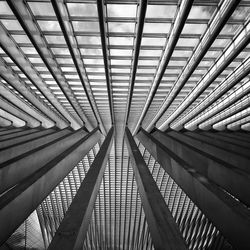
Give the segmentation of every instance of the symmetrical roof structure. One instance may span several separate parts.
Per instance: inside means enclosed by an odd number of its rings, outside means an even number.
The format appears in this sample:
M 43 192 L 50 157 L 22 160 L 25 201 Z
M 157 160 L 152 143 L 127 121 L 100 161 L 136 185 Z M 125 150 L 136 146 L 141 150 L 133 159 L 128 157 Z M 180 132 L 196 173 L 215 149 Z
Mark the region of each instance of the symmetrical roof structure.
M 0 134 L 7 129 L 15 133 L 13 137 L 18 142 L 19 137 L 25 135 L 27 139 L 33 133 L 37 133 L 37 137 L 45 134 L 49 135 L 64 130 L 65 135 L 83 127 L 88 133 L 99 126 L 102 138 L 39 206 L 36 210 L 9 239 L 5 244 L 16 249 L 24 244 L 29 249 L 42 249 L 48 246 L 110 128 L 114 126 L 114 140 L 95 205 L 91 223 L 84 244 L 84 249 L 154 249 L 124 138 L 124 131 L 127 126 L 134 137 L 141 128 L 151 133 L 156 128 L 162 131 L 185 131 L 208 130 L 225 131 L 250 130 L 250 84 L 249 80 L 250 64 L 249 50 L 250 32 L 250 0 L 80 0 L 0 0 Z M 146 163 L 152 174 L 190 249 L 220 249 L 228 243 L 219 231 L 157 162 L 146 148 L 135 139 Z M 2 150 L 11 145 L 4 145 Z M 7 140 L 2 137 L 0 142 Z

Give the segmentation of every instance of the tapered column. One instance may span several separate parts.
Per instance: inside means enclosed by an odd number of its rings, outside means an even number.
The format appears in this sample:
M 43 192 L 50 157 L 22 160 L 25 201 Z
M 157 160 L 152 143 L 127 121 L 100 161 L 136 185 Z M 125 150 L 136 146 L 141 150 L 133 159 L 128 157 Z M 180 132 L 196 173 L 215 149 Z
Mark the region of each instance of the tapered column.
M 20 182 L 5 194 L 1 196 L 0 203 L 0 245 L 4 243 L 8 238 L 16 229 L 29 215 L 63 179 L 76 165 L 100 139 L 100 133 L 98 129 L 95 129 L 85 137 L 80 139 L 66 149 L 58 155 L 45 164 L 35 172 Z
M 58 130 L 48 129 L 46 130 L 40 131 L 36 133 L 33 133 L 27 136 L 24 136 L 24 140 L 11 146 L 3 148 L 2 149 L 0 145 L 0 164 L 18 156 L 22 155 L 29 152 L 30 150 L 34 150 L 38 148 L 54 141 L 67 135 L 72 134 L 72 131 L 68 129 Z M 11 141 L 16 139 L 14 138 L 15 139 L 11 139 Z
M 78 141 L 86 136 L 87 133 L 84 130 L 80 129 L 78 131 L 69 134 L 61 133 L 59 137 L 53 138 L 47 142 L 43 143 L 38 147 L 32 148 L 32 143 L 29 151 L 5 161 L 0 164 L 0 193 L 6 190 L 19 182 L 28 176 L 36 171 L 54 158 L 59 155 L 63 152 L 68 148 L 74 145 Z
M 178 133 L 174 131 L 170 131 L 169 134 L 178 139 L 183 141 L 193 147 L 199 150 L 205 148 L 207 153 L 212 155 L 219 159 L 223 160 L 229 164 L 231 164 L 240 169 L 248 173 L 250 173 L 249 165 L 250 161 L 245 155 L 244 157 L 244 152 L 246 153 L 245 149 L 242 149 L 241 153 L 237 152 L 235 152 L 235 147 L 233 147 L 233 145 L 228 144 L 227 146 L 221 141 L 220 141 L 213 139 L 209 139 L 208 137 L 205 139 L 197 133 L 191 132 L 186 132 L 182 134 Z
M 36 128 L 29 129 L 25 128 L 27 129 L 20 129 L 12 132 L 12 131 L 8 133 L 4 133 L 6 134 L 0 136 L 0 141 L 1 143 L 8 140 L 12 140 L 11 139 L 23 136 L 25 137 L 25 136 L 36 132 L 40 130 Z
M 250 174 L 244 171 L 240 170 L 235 166 L 217 158 L 212 155 L 207 153 L 205 147 L 199 149 L 195 148 L 190 144 L 185 143 L 185 139 L 179 140 L 175 137 L 157 130 L 153 133 L 153 137 L 156 139 L 168 148 L 194 168 L 201 174 L 208 178 L 223 188 L 243 202 L 249 207 L 250 205 Z
M 146 165 L 144 160 L 128 128 L 125 128 L 125 136 L 126 142 L 133 168 L 138 188 L 141 198 L 144 211 L 147 221 L 151 235 L 154 246 L 156 250 L 160 249 L 173 250 L 187 249 L 185 245 L 184 241 L 178 228 L 166 204 L 164 199 L 161 194 L 150 172 Z
M 9 140 L 1 141 L 0 146 L 0 150 L 4 150 L 11 147 L 20 145 L 24 143 L 28 143 L 30 141 L 40 138 L 44 137 L 47 135 L 52 134 L 50 133 L 55 133 L 56 130 L 54 129 L 45 129 L 47 130 L 36 131 L 38 132 L 28 134 L 28 135 L 21 136 L 17 136 Z M 68 131 L 70 131 L 69 129 Z
M 66 249 L 82 249 L 88 228 L 91 218 L 93 209 L 102 179 L 104 173 L 112 143 L 113 138 L 114 128 L 112 127 L 108 133 L 99 151 L 94 160 L 75 197 L 53 239 L 48 249 L 52 250 L 59 249 L 57 250 Z
M 192 200 L 213 223 L 235 248 L 240 249 L 247 249 L 250 244 L 249 231 L 250 233 L 250 212 L 244 205 L 235 199 L 214 183 L 204 176 L 200 174 L 190 165 L 186 161 L 182 159 L 144 130 L 141 129 L 137 136 L 137 137 L 144 146 L 156 160 Z

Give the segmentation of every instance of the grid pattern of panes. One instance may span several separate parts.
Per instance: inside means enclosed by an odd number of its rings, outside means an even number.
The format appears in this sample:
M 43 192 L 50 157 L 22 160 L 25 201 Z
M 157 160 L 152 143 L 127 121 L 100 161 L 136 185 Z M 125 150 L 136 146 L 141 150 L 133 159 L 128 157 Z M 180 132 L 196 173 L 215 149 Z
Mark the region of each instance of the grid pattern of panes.
M 144 19 L 141 18 L 142 1 L 134 0 L 67 0 L 63 1 L 37 0 L 16 1 L 12 0 L 0 0 L 0 72 L 1 82 L 36 110 L 42 105 L 52 112 L 57 119 L 78 128 L 84 124 L 90 130 L 99 124 L 104 135 L 113 123 L 115 127 L 115 139 L 99 196 L 98 201 L 105 201 L 104 207 L 97 211 L 102 214 L 100 221 L 104 224 L 104 218 L 109 222 L 108 239 L 105 246 L 117 246 L 122 237 L 128 240 L 128 228 L 125 221 L 126 215 L 126 207 L 136 201 L 137 192 L 123 139 L 124 128 L 127 124 L 132 132 L 141 125 L 150 131 L 154 125 L 164 130 L 168 127 L 179 130 L 183 127 L 192 130 L 196 128 L 206 129 L 213 128 L 221 130 L 228 128 L 232 130 L 241 129 L 249 130 L 249 82 L 248 75 L 250 67 L 249 48 L 250 25 L 249 21 L 250 1 L 241 1 L 197 0 L 193 1 L 183 0 L 148 0 Z M 177 41 L 166 67 L 162 67 L 171 42 L 176 37 Z M 180 15 L 183 7 L 193 2 L 186 19 Z M 178 35 L 174 32 L 175 28 L 183 18 L 184 22 L 183 30 Z M 148 239 L 143 232 L 135 242 L 139 244 Z M 206 53 L 200 58 L 200 62 L 192 69 L 196 59 L 206 48 Z M 27 91 L 39 101 L 39 105 L 31 101 L 30 96 L 25 94 Z M 102 5 L 103 15 L 102 21 L 98 12 L 98 5 Z M 223 13 L 231 13 L 224 22 L 220 22 Z M 156 88 L 152 89 L 160 74 L 163 74 Z M 220 29 L 217 35 L 209 41 L 216 29 Z M 143 21 L 143 28 L 140 34 L 139 23 Z M 104 24 L 104 31 L 100 31 L 100 22 Z M 130 193 L 131 198 L 127 199 L 128 195 L 123 195 L 124 191 Z M 117 234 L 116 228 L 124 228 Z M 137 73 L 133 81 L 132 72 Z M 149 99 L 150 105 L 144 110 Z M 233 1 L 239 5 L 232 7 Z M 138 36 L 142 41 L 137 44 Z M 193 69 L 191 75 L 184 79 Z M 104 236 L 99 237 L 101 243 Z M 106 44 L 102 43 L 105 36 Z M 130 106 L 130 93 L 132 93 Z M 111 228 L 112 222 L 115 227 Z

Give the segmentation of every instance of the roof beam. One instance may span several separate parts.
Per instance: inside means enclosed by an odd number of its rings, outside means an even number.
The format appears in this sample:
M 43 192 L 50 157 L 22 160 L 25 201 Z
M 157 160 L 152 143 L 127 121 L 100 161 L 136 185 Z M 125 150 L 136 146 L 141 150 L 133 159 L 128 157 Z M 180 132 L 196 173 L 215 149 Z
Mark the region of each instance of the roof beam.
M 190 198 L 213 223 L 235 248 L 246 249 L 250 244 L 249 232 L 250 228 L 250 213 L 247 207 L 235 199 L 210 180 L 197 172 L 194 168 L 168 148 L 144 130 L 142 128 L 136 136 L 139 140 L 154 158 L 183 190 Z
M 41 145 L 33 148 L 32 143 L 29 143 L 30 151 L 21 153 L 23 149 L 20 149 L 19 154 L 10 159 L 8 159 L 0 164 L 0 172 L 1 180 L 0 193 L 5 191 L 9 188 L 15 185 L 28 176 L 33 173 L 55 157 L 63 152 L 66 148 L 71 146 L 85 136 L 86 132 L 80 129 L 72 133 L 59 133 L 60 137 L 53 137 L 53 139 L 46 142 L 41 141 Z M 11 149 L 7 150 L 10 152 Z
M 147 221 L 152 239 L 155 249 L 183 249 L 187 249 L 187 248 L 177 225 L 156 184 L 141 154 L 128 128 L 126 126 L 125 133 L 125 138 L 136 181 L 137 185 L 140 195 L 144 211 Z
M 202 37 L 201 40 L 197 46 L 185 67 L 172 88 L 165 99 L 161 107 L 146 129 L 147 131 L 151 131 L 155 124 L 160 118 L 166 110 L 171 104 L 175 98 L 181 90 L 199 64 L 214 41 L 239 3 L 241 1 L 235 0 L 228 0 L 224 1 L 211 21 L 209 26 Z M 165 123 L 161 128 L 162 129 L 169 125 Z
M 45 129 L 47 130 L 37 131 L 33 133 L 27 134 L 24 136 L 18 137 L 14 137 L 9 140 L 5 141 L 3 143 L 1 142 L 0 148 L 1 152 L 0 163 L 7 162 L 5 161 L 11 160 L 11 159 L 29 152 L 32 148 L 33 150 L 42 146 L 46 144 L 54 141 L 68 134 L 72 133 L 72 131 L 68 129 L 59 130 L 51 129 Z M 3 144 L 6 143 L 2 148 L 2 144 Z M 13 144 L 12 141 L 16 141 Z M 6 146 L 7 143 L 8 146 Z
M 241 107 L 239 111 L 238 112 L 234 112 L 234 114 L 233 114 L 228 117 L 227 118 L 223 117 L 222 121 L 221 121 L 217 123 L 213 124 L 213 128 L 217 130 L 224 130 L 228 128 L 228 124 L 229 125 L 234 122 L 235 122 L 240 119 L 246 117 L 250 115 L 249 100 L 249 95 L 247 99 L 248 104 L 244 107 Z M 231 107 L 231 111 L 233 108 L 235 107 Z M 202 123 L 201 126 L 202 128 Z
M 236 114 L 241 112 L 248 107 L 249 107 L 249 100 L 250 94 L 247 94 L 247 95 L 232 105 L 230 106 L 206 120 L 198 125 L 198 128 L 204 130 L 208 130 L 212 128 L 215 124 L 215 127 L 220 130 L 226 129 L 226 125 L 228 121 L 229 122 L 231 118 L 229 118 L 233 116 Z
M 128 99 L 125 117 L 125 125 L 127 125 L 130 111 L 132 100 L 134 87 L 137 69 L 138 64 L 139 56 L 141 45 L 142 36 L 143 32 L 144 23 L 147 7 L 147 0 L 142 0 L 141 2 L 140 0 L 139 10 L 139 14 L 136 30 L 136 34 L 134 43 L 133 54 L 132 68 L 131 73 L 129 86 Z
M 249 93 L 249 88 L 246 83 L 242 89 L 238 88 L 238 95 L 229 97 L 227 102 L 221 102 L 214 108 L 207 109 L 210 105 L 214 103 L 225 94 L 228 90 L 232 89 L 235 85 L 244 79 L 250 72 L 250 58 L 245 59 L 227 78 L 221 82 L 215 90 L 214 90 L 207 96 L 186 115 L 172 126 L 176 130 L 180 130 L 183 126 L 187 129 L 193 130 L 201 123 L 215 115 L 230 105 Z M 202 113 L 205 109 L 207 111 Z
M 23 82 L 13 70 L 8 66 L 6 64 L 1 58 L 0 60 L 0 75 L 2 79 L 3 79 L 18 92 L 24 97 L 33 105 L 38 109 L 44 114 L 48 116 L 51 120 L 55 122 L 57 127 L 61 128 L 61 129 L 69 126 L 69 122 L 65 120 L 44 103 L 44 101 L 37 96 L 33 91 L 33 90 L 29 88 L 27 84 Z
M 220 76 L 227 67 L 249 43 L 250 39 L 250 19 L 238 35 L 234 38 L 232 42 L 218 59 L 215 63 L 207 72 L 196 85 L 194 89 L 189 94 L 182 102 L 178 107 L 164 122 L 158 129 L 164 130 L 168 128 L 169 124 L 175 120 L 178 116 L 182 112 L 191 105 L 191 104 L 209 85 L 213 83 L 216 78 Z
M 0 117 L 0 127 L 8 127 L 12 126 L 12 121 L 7 119 L 8 118 Z
M 173 137 L 167 133 L 164 133 L 158 130 L 153 133 L 153 137 L 163 144 L 200 173 L 224 189 L 245 204 L 250 208 L 250 198 L 249 194 L 250 186 L 250 173 L 239 169 L 239 167 L 227 162 L 223 160 L 223 158 L 230 157 L 230 153 L 223 154 L 221 150 L 221 158 L 217 158 L 212 154 L 208 154 L 205 147 L 199 150 L 194 147 L 186 142 L 185 137 L 181 134 L 178 136 L 183 138 L 179 140 L 175 137 L 175 133 Z M 225 150 L 230 149 L 231 143 L 227 143 L 223 144 L 223 142 L 220 144 L 225 145 Z M 248 168 L 249 160 L 246 158 L 243 162 L 246 168 Z M 236 148 L 237 151 L 240 148 Z
M 111 67 L 109 59 L 109 53 L 108 46 L 109 44 L 107 36 L 107 26 L 105 23 L 105 13 L 103 4 L 103 0 L 98 0 L 97 2 L 98 18 L 100 30 L 102 47 L 103 57 L 105 69 L 106 83 L 108 95 L 110 112 L 111 120 L 113 126 L 115 122 L 114 117 L 113 100 L 112 95 L 111 78 L 110 69 Z
M 20 0 L 8 0 L 7 2 L 29 38 L 46 66 L 70 104 L 75 111 L 78 117 L 73 117 L 73 115 L 68 112 L 63 106 L 57 104 L 58 108 L 63 115 L 71 122 L 71 126 L 75 129 L 77 129 L 81 126 L 86 122 L 86 126 L 90 125 L 78 102 L 68 84 L 56 62 L 53 57 L 52 52 L 48 48 L 47 44 L 40 32 L 35 22 L 24 1 Z M 89 128 L 92 129 L 92 127 Z
M 22 120 L 25 121 L 25 122 L 27 126 L 32 128 L 36 127 L 40 127 L 41 123 L 41 122 L 30 115 L 21 109 L 17 106 L 14 105 L 0 95 L 0 108 L 3 109 L 9 113 Z
M 22 110 L 22 111 L 27 113 L 33 117 L 37 120 L 41 122 L 41 125 L 45 128 L 55 127 L 55 122 L 49 119 L 43 114 L 34 109 L 33 107 L 29 105 L 16 95 L 0 81 L 0 92 L 2 96 L 17 107 Z M 35 124 L 32 124 L 32 126 L 35 126 Z
M 97 108 L 93 94 L 86 75 L 85 70 L 78 47 L 77 42 L 75 37 L 70 23 L 69 23 L 67 11 L 65 4 L 63 0 L 55 1 L 57 0 L 52 0 L 52 4 L 55 12 L 62 31 L 69 50 L 76 69 L 84 90 L 89 103 L 95 118 L 103 134 L 106 135 L 106 130 L 104 126 Z
M 112 144 L 114 132 L 113 126 L 109 131 L 104 141 L 82 183 L 68 210 L 55 235 L 53 238 L 48 250 L 75 249 L 82 249 L 85 238 L 88 230 L 92 215 L 96 199 L 107 163 Z
M 13 126 L 16 127 L 22 127 L 26 126 L 26 122 L 17 117 L 6 111 L 0 108 L 0 117 L 4 117 L 3 118 L 8 120 L 11 121 Z
M 151 87 L 149 92 L 144 106 L 140 116 L 136 124 L 135 128 L 133 132 L 133 135 L 135 135 L 139 129 L 144 118 L 152 102 L 164 74 L 172 55 L 179 38 L 193 3 L 193 0 L 184 0 L 181 4 L 169 37 L 167 45 L 165 48 L 162 58 Z
M 0 245 L 3 244 L 18 227 L 29 215 L 33 211 L 37 208 L 37 207 L 52 191 L 89 151 L 99 140 L 101 135 L 97 128 L 83 138 L 77 141 L 55 157 L 54 157 L 48 162 L 44 164 L 40 168 L 17 184 L 17 185 L 1 196 L 0 205 Z

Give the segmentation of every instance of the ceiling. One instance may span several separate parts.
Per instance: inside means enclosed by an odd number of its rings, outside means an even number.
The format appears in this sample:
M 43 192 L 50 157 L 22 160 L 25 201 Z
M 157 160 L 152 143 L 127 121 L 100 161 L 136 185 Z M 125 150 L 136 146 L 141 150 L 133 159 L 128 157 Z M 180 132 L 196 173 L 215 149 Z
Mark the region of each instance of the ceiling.
M 146 1 L 128 0 L 61 0 L 55 1 L 43 0 L 0 0 L 0 127 L 40 128 L 62 128 L 70 127 L 75 130 L 84 126 L 89 132 L 98 126 L 104 137 L 113 124 L 115 131 L 115 138 L 97 203 L 96 211 L 104 217 L 99 219 L 107 226 L 104 239 L 98 238 L 109 249 L 136 241 L 130 232 L 131 221 L 135 221 L 134 230 L 141 225 L 139 238 L 148 242 L 148 249 L 152 247 L 131 167 L 128 158 L 128 153 L 123 140 L 124 130 L 127 125 L 134 136 L 142 126 L 149 133 L 155 127 L 163 131 L 170 129 L 181 131 L 185 130 L 250 130 L 250 84 L 249 80 L 250 62 L 249 52 L 250 26 L 249 19 L 250 1 L 246 0 L 178 0 L 150 0 Z M 158 184 L 166 189 L 174 184 L 144 148 L 139 145 Z M 84 170 L 88 168 L 99 146 L 97 146 L 83 162 Z M 181 191 L 176 187 L 175 192 L 181 201 Z

